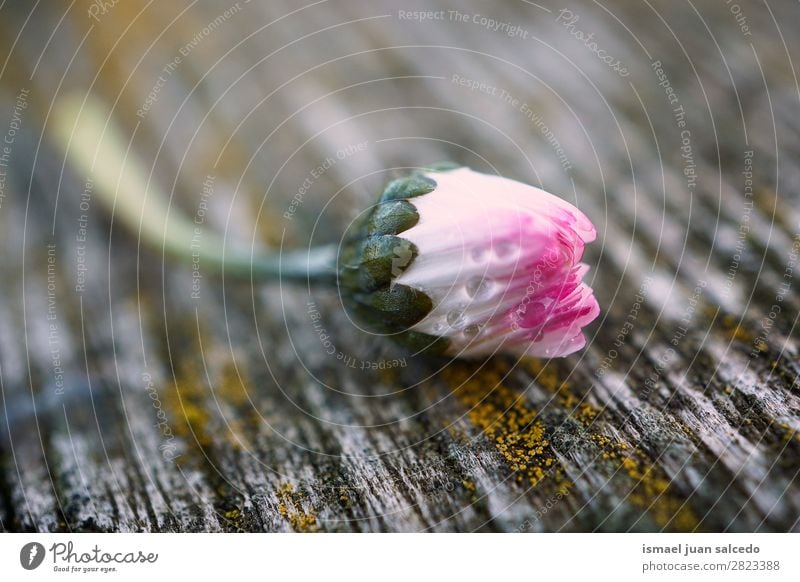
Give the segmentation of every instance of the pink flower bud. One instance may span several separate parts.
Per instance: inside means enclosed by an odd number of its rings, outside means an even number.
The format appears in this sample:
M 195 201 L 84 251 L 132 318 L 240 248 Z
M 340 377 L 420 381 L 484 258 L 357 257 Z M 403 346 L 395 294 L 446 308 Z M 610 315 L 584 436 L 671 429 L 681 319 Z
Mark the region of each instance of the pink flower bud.
M 540 189 L 508 179 L 461 168 L 454 170 L 424 174 L 436 182 L 434 191 L 411 199 L 419 215 L 419 221 L 400 236 L 417 246 L 418 256 L 393 282 L 424 292 L 432 301 L 432 310 L 409 330 L 449 339 L 449 355 L 480 356 L 503 352 L 540 357 L 559 357 L 568 355 L 584 347 L 586 340 L 582 329 L 597 317 L 600 310 L 591 288 L 581 280 L 590 267 L 580 262 L 585 244 L 596 239 L 595 228 L 585 215 L 569 203 Z

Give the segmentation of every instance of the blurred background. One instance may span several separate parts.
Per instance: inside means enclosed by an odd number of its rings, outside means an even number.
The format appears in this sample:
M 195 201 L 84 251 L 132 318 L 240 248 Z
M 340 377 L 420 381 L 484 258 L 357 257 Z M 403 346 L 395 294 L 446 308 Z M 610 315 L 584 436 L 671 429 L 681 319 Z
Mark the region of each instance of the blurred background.
M 797 2 L 550 2 L 317 2 L 76 0 L 71 2 L 0 2 L 0 369 L 0 528 L 11 531 L 781 531 L 798 529 L 800 460 L 796 264 L 800 241 L 800 137 Z M 97 100 L 175 211 L 201 220 L 232 244 L 293 248 L 338 241 L 352 219 L 375 200 L 387 181 L 421 165 L 444 159 L 539 186 L 574 203 L 598 226 L 598 240 L 587 248 L 590 280 L 602 309 L 586 350 L 560 362 L 498 358 L 474 363 L 402 357 L 394 345 L 359 332 L 344 314 L 335 291 L 225 279 L 164 257 L 119 223 L 98 198 L 93 179 L 72 165 L 52 136 L 60 102 L 69 95 Z

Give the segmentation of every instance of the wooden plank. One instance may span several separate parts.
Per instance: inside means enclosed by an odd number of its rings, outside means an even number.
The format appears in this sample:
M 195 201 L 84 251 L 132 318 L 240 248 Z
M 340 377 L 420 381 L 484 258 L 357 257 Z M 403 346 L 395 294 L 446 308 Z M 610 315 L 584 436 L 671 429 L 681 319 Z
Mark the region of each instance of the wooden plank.
M 752 35 L 746 35 L 724 4 L 691 8 L 665 3 L 574 4 L 574 25 L 552 4 L 459 2 L 467 21 L 416 22 L 401 18 L 393 4 L 338 1 L 301 9 L 291 3 L 121 2 L 95 23 L 84 6 L 37 5 L 29 22 L 26 2 L 0 7 L 0 77 L 0 134 L 9 126 L 20 90 L 29 91 L 0 210 L 0 389 L 0 525 L 7 531 L 781 531 L 798 530 L 800 427 L 795 257 L 800 229 L 798 83 L 790 57 L 798 42 L 795 5 L 743 6 Z M 543 186 L 578 204 L 598 226 L 599 241 L 587 249 L 591 281 L 604 311 L 586 351 L 561 361 L 498 358 L 473 363 L 411 357 L 352 328 L 334 290 L 298 288 L 204 277 L 193 299 L 191 269 L 167 261 L 119 227 L 91 196 L 88 178 L 68 169 L 42 131 L 52 100 L 67 91 L 88 89 L 108 103 L 156 182 L 174 195 L 175 208 L 192 216 L 206 203 L 205 227 L 224 233 L 231 243 L 269 245 L 337 242 L 342 230 L 402 168 L 446 158 Z M 283 216 L 311 171 L 332 155 L 337 161 L 307 188 L 291 220 Z M 588 33 L 630 73 L 620 76 L 575 36 Z M 327 355 L 309 312 L 315 309 L 342 358 Z M 455 83 L 453 75 L 497 88 L 494 95 Z M 497 31 L 471 19 L 475 13 L 510 25 Z M 744 193 L 750 158 L 753 175 L 752 207 Z M 360 362 L 396 362 L 386 370 L 361 369 Z M 357 143 L 362 151 L 335 157 Z

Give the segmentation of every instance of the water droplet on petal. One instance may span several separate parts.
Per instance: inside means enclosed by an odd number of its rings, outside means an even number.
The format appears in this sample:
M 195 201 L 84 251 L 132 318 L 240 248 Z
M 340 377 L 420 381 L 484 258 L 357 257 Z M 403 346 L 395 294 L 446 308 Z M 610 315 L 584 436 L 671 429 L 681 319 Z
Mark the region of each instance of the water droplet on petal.
M 479 276 L 476 276 L 467 281 L 465 288 L 467 295 L 473 298 L 485 297 L 491 289 L 492 285 L 492 281 Z
M 481 330 L 481 326 L 477 324 L 473 324 L 464 328 L 463 333 L 467 338 L 473 338 L 478 335 Z
M 453 328 L 458 328 L 464 325 L 465 322 L 462 310 L 458 309 L 454 309 L 447 313 L 446 318 L 447 323 Z
M 470 256 L 474 262 L 483 262 L 486 257 L 488 249 L 482 246 L 477 246 L 472 248 L 470 252 Z
M 518 250 L 518 246 L 516 243 L 508 241 L 498 242 L 494 247 L 494 251 L 497 257 L 502 258 L 508 258 L 515 254 Z

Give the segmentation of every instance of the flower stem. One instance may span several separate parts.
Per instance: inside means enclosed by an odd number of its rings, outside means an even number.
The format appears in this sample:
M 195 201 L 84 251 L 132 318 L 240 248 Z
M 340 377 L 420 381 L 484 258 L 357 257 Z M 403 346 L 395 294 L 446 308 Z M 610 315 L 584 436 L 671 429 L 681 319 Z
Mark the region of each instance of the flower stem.
M 286 252 L 249 251 L 231 247 L 220 235 L 211 231 L 201 222 L 191 220 L 170 205 L 170 199 L 158 188 L 142 163 L 130 150 L 131 143 L 112 122 L 110 113 L 95 98 L 73 95 L 61 99 L 56 106 L 51 134 L 75 170 L 85 174 L 92 179 L 92 196 L 103 204 L 115 218 L 152 247 L 210 272 L 255 279 L 282 279 L 313 283 L 335 283 L 336 246 L 322 246 Z

